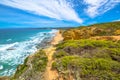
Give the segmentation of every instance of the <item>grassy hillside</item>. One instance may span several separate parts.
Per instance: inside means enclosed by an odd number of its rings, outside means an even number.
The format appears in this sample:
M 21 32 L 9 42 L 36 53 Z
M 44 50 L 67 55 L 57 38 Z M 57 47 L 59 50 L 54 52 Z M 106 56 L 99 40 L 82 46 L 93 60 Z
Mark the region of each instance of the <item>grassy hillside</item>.
M 54 54 L 53 53 L 52 68 L 51 70 L 56 70 L 54 71 L 58 72 L 58 78 L 54 80 L 89 80 L 120 80 L 120 22 L 113 22 L 111 23 L 95 24 L 93 25 L 75 28 L 64 30 L 61 31 L 62 34 L 64 39 L 63 41 L 55 46 L 56 48 L 56 50 Z M 41 50 L 39 51 L 33 55 L 29 56 L 25 61 L 24 64 L 19 66 L 15 74 L 12 78 L 11 80 L 48 80 L 46 75 L 46 79 L 44 78 L 45 76 L 44 75 L 47 65 L 49 59 L 48 58 L 43 50 Z
M 97 24 L 89 26 L 82 27 L 71 29 L 64 31 L 63 32 L 64 41 L 57 45 L 56 44 L 57 49 L 55 54 L 53 56 L 54 60 L 55 60 L 52 66 L 53 66 L 53 69 L 56 69 L 61 77 L 65 80 L 72 80 L 71 77 L 76 80 L 115 80 L 120 80 L 120 40 L 119 42 L 120 37 L 120 22 L 113 22 L 111 23 Z M 95 39 L 92 37 L 100 36 L 98 37 L 101 39 Z M 117 36 L 115 37 L 119 38 L 118 40 L 114 40 L 114 37 L 112 36 Z
M 89 78 L 91 80 L 119 80 L 120 78 L 120 43 L 112 42 L 112 41 L 94 40 L 88 40 L 84 39 L 86 40 L 72 40 L 63 42 L 58 45 L 57 46 L 57 51 L 54 55 L 55 62 L 53 64 L 53 69 L 57 69 L 60 75 L 62 75 L 65 80 L 69 80 L 70 75 L 72 75 L 73 76 L 75 80 L 87 80 Z

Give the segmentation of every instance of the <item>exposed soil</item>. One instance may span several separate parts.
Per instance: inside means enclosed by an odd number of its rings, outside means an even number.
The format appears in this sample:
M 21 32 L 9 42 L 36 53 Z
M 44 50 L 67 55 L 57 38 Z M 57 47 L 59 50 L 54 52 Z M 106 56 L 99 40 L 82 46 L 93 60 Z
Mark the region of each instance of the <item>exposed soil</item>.
M 63 40 L 63 37 L 62 36 L 58 31 L 55 36 L 51 42 L 51 46 L 49 48 L 45 49 L 46 54 L 48 58 L 48 61 L 45 73 L 44 77 L 45 75 L 45 80 L 56 80 L 58 77 L 58 72 L 56 70 L 52 70 L 52 65 L 53 61 L 54 61 L 52 57 L 56 49 L 57 48 L 53 46 L 59 43 L 59 42 Z M 62 80 L 62 79 L 61 78 L 61 80 Z

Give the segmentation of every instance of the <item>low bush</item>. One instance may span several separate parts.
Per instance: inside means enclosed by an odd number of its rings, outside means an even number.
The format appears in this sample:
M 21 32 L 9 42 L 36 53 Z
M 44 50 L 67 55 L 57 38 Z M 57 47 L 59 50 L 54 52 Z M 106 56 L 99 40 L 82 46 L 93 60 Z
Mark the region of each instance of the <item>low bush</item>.
M 91 78 L 91 80 L 99 79 L 100 80 L 119 80 L 120 78 L 120 63 L 112 60 L 110 60 L 99 58 L 91 58 L 93 59 L 85 58 L 81 58 L 78 56 L 67 56 L 63 57 L 61 59 L 57 60 L 53 63 L 53 68 L 58 70 L 60 73 L 64 74 L 64 72 L 68 70 L 71 71 L 67 73 L 73 73 L 74 75 L 74 79 L 78 72 L 79 74 L 79 78 L 87 80 L 89 78 Z
M 65 41 L 57 45 L 57 49 L 62 49 L 68 46 L 77 48 L 78 47 L 84 47 L 82 48 L 89 47 L 94 47 L 92 48 L 102 47 L 115 48 L 120 48 L 120 44 L 110 41 L 98 40 L 91 40 L 87 39 L 84 39 L 80 40 L 71 40 Z
M 54 60 L 56 57 L 57 59 L 65 56 L 68 56 L 69 54 L 63 50 L 58 50 L 60 51 L 55 52 L 53 56 Z

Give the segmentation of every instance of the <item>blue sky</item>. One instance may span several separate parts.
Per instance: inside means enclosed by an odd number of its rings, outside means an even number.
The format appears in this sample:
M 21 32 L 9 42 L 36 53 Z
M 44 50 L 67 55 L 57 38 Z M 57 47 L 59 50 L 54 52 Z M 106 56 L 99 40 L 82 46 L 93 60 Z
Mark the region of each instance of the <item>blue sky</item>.
M 46 27 L 65 27 L 74 26 L 87 25 L 96 23 L 109 22 L 116 21 L 120 21 L 120 0 L 42 0 L 44 1 L 40 0 L 0 0 L 0 28 L 27 28 Z

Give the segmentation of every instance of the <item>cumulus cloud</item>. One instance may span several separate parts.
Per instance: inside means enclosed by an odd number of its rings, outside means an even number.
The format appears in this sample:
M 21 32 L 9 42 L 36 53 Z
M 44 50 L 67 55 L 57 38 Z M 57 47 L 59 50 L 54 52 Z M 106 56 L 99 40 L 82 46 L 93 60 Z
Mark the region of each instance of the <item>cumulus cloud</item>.
M 85 12 L 86 12 L 88 16 L 92 17 L 92 18 L 104 13 L 112 9 L 118 4 L 120 3 L 120 0 L 84 0 L 84 2 L 87 6 L 86 10 L 85 8 Z
M 83 21 L 78 15 L 71 4 L 71 3 L 65 0 L 41 0 L 43 1 L 39 0 L 1 0 L 0 3 L 1 4 L 9 6 L 23 10 L 28 12 L 42 16 L 47 16 L 45 17 L 53 18 L 59 20 L 74 21 L 80 23 L 84 22 Z

